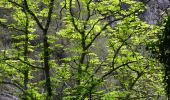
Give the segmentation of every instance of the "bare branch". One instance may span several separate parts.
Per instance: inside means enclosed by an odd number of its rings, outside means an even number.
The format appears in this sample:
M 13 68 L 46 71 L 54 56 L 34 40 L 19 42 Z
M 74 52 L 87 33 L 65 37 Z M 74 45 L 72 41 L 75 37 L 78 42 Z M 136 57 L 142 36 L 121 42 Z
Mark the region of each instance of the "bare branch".
M 36 16 L 29 8 L 27 2 L 27 0 L 24 0 L 24 6 L 21 5 L 16 2 L 12 1 L 13 0 L 9 0 L 7 1 L 17 6 L 22 8 L 28 12 L 34 19 L 40 28 L 40 29 L 44 30 L 44 29 L 38 18 Z
M 102 29 L 101 28 L 100 32 L 97 33 L 91 41 L 86 47 L 86 49 L 88 49 L 96 39 L 107 27 L 108 26 L 113 23 L 117 21 L 122 20 L 127 17 L 137 12 L 139 12 L 137 11 L 139 10 L 135 11 L 122 17 L 111 21 L 104 25 Z
M 49 8 L 47 20 L 45 28 L 45 30 L 48 30 L 51 20 L 52 15 L 53 11 L 52 13 L 53 10 L 54 0 L 50 0 Z
M 119 66 L 115 68 L 111 68 L 113 69 L 104 74 L 101 78 L 103 80 L 106 76 L 110 75 L 113 71 L 115 71 L 120 68 L 124 66 L 128 66 L 127 65 L 138 61 L 129 61 L 131 62 L 126 62 L 126 63 Z
M 5 64 L 9 65 L 8 66 L 13 68 L 22 73 L 23 73 L 23 71 L 10 64 L 5 62 Z
M 124 46 L 125 42 L 131 38 L 132 34 L 131 34 L 126 38 L 128 39 L 125 39 L 119 47 L 114 54 L 113 58 L 112 59 L 112 63 L 111 67 L 115 68 L 114 67 L 115 62 L 114 61 L 118 54 L 121 48 Z
M 39 69 L 45 69 L 41 67 L 37 67 L 31 64 L 30 63 L 23 60 L 19 58 L 5 58 L 0 60 L 14 60 L 18 61 L 16 60 L 20 61 L 25 64 L 31 67 Z
M 77 1 L 79 11 L 78 12 L 78 19 L 80 19 L 80 17 L 81 9 L 79 0 L 75 0 Z
M 34 19 L 40 28 L 40 29 L 44 30 L 43 26 L 42 25 L 37 17 L 29 8 L 28 3 L 27 5 L 27 0 L 24 0 L 24 10 L 26 10 Z
M 76 24 L 75 21 L 72 9 L 72 0 L 70 0 L 69 7 L 69 11 L 71 15 L 71 17 L 72 23 L 75 29 L 81 34 L 82 34 L 82 33 Z
M 41 69 L 45 69 L 41 67 L 37 67 L 33 65 L 28 62 L 25 61 L 21 59 L 18 59 L 18 60 L 27 65 L 33 68 Z
M 13 0 L 9 0 L 7 1 L 19 7 L 24 8 L 24 7 L 16 2 L 12 1 Z

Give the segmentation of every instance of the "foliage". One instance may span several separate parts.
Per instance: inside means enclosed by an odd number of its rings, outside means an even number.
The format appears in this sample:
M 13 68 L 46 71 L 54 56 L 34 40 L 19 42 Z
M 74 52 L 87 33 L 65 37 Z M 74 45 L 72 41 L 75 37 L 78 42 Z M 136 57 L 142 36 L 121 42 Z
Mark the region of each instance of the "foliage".
M 1 79 L 2 83 L 7 83 L 9 80 L 12 85 L 16 86 L 20 91 L 19 95 L 25 99 L 40 100 L 44 99 L 48 100 L 54 98 L 69 100 L 100 99 L 108 100 L 119 99 L 133 99 L 148 98 L 161 95 L 164 96 L 161 83 L 162 79 L 161 65 L 154 59 L 150 57 L 150 53 L 145 50 L 146 44 L 157 41 L 156 33 L 160 31 L 160 27 L 155 25 L 150 25 L 140 19 L 138 15 L 144 10 L 145 6 L 140 2 L 133 0 L 105 0 L 101 1 L 85 0 L 67 0 L 63 1 L 47 0 L 1 0 L 0 5 L 6 9 L 13 9 L 11 14 L 13 22 L 8 22 L 9 19 L 4 19 L 0 20 L 5 27 L 13 33 L 10 36 L 12 42 L 8 49 L 2 50 L 0 58 L 1 62 L 0 70 L 2 71 Z M 127 5 L 126 9 L 123 5 Z

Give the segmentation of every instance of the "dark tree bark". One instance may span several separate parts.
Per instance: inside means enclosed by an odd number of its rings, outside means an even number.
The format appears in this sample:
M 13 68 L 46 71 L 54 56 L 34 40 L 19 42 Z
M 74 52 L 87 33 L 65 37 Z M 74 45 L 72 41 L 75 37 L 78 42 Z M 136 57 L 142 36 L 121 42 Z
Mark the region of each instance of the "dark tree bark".
M 164 29 L 163 35 L 161 39 L 160 46 L 159 44 L 160 55 L 161 53 L 160 58 L 160 62 L 164 64 L 164 81 L 166 85 L 166 91 L 168 98 L 168 100 L 170 100 L 170 16 L 169 16 L 165 26 L 165 31 Z

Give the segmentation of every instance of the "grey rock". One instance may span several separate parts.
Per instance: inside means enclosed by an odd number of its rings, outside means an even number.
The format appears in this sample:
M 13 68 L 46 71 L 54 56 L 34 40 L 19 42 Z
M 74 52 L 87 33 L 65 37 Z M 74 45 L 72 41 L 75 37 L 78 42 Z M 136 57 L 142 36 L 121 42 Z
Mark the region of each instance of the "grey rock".
M 22 100 L 17 97 L 13 95 L 6 93 L 1 93 L 0 96 L 0 100 Z

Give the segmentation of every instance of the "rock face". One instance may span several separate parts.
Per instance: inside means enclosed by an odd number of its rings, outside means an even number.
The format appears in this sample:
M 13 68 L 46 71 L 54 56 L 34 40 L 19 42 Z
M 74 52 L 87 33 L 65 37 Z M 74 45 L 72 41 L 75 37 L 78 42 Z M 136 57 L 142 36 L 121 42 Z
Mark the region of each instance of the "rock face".
M 170 0 L 140 0 L 145 3 L 146 3 L 147 8 L 145 12 L 143 13 L 143 17 L 145 21 L 146 21 L 150 24 L 155 24 L 159 23 L 159 22 L 162 18 L 163 12 L 164 14 L 166 10 L 169 6 L 170 8 Z
M 4 93 L 0 94 L 0 100 L 22 100 L 18 98 L 17 97 L 7 93 Z

